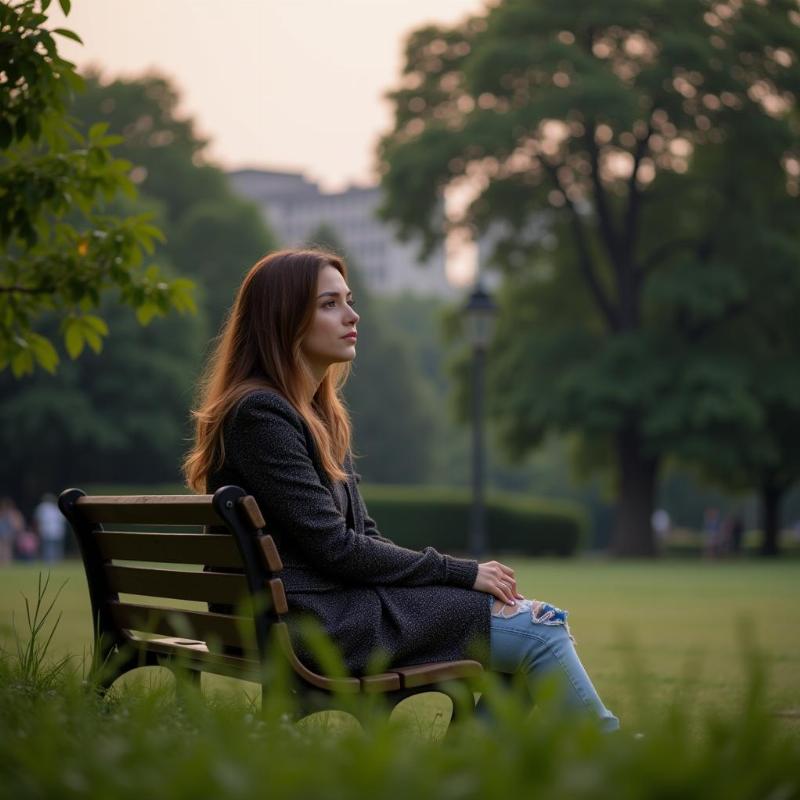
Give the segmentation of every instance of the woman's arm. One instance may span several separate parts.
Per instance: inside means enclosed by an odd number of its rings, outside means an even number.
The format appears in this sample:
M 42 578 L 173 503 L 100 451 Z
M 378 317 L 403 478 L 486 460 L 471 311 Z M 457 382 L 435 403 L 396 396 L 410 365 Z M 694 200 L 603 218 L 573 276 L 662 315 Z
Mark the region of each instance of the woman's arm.
M 514 605 L 517 599 L 523 599 L 523 595 L 518 592 L 514 572 L 511 568 L 499 562 L 491 561 L 479 564 L 475 582 L 471 588 L 497 597 L 502 603 Z M 381 536 L 374 521 L 369 515 L 364 501 L 356 487 L 357 500 L 360 504 L 365 523 L 365 534 L 376 540 L 393 544 L 390 540 Z
M 246 479 L 247 487 L 267 516 L 272 518 L 292 539 L 293 543 L 309 563 L 321 572 L 341 581 L 368 584 L 420 585 L 445 584 L 473 588 L 478 574 L 478 562 L 446 556 L 429 547 L 420 552 L 400 547 L 378 536 L 360 536 L 348 528 L 329 491 L 321 482 L 308 451 L 303 427 L 298 415 L 286 401 L 271 392 L 259 392 L 248 396 L 240 405 L 233 420 L 226 427 L 225 443 L 227 456 Z
M 356 500 L 360 505 L 361 510 L 364 521 L 364 533 L 372 539 L 391 544 L 395 544 L 391 540 L 381 535 L 374 520 L 370 517 L 368 510 L 357 486 L 356 487 Z

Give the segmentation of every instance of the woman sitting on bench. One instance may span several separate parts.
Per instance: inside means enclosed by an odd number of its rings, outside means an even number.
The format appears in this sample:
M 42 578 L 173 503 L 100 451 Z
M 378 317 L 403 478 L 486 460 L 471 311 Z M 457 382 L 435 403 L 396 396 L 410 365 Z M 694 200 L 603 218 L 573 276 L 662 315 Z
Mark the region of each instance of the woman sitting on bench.
M 285 564 L 281 574 L 290 602 L 289 623 L 300 614 L 318 619 L 354 674 L 364 673 L 377 652 L 389 657 L 389 667 L 461 659 L 481 654 L 488 668 L 501 673 L 525 672 L 533 689 L 544 675 L 561 674 L 565 701 L 570 708 L 594 715 L 606 731 L 618 727 L 618 719 L 602 704 L 574 649 L 563 610 L 518 594 L 513 570 L 495 560 L 483 563 L 444 555 L 429 547 L 420 552 L 400 547 L 381 536 L 360 495 L 350 453 L 352 427 L 339 393 L 356 353 L 358 315 L 354 309 L 344 261 L 333 254 L 315 250 L 288 250 L 268 255 L 255 264 L 244 279 L 207 369 L 195 418 L 195 442 L 183 466 L 189 485 L 196 491 L 209 493 L 226 484 L 239 485 L 255 497 Z M 300 640 L 294 643 L 303 659 L 312 659 Z

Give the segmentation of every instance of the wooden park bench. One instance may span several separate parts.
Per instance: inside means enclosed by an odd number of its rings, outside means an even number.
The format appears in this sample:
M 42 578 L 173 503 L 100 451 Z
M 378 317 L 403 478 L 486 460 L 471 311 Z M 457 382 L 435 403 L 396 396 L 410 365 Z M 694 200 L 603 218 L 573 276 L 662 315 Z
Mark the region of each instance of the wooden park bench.
M 88 582 L 98 660 L 108 666 L 100 684 L 105 691 L 120 675 L 139 666 L 160 665 L 185 673 L 198 682 L 203 671 L 261 683 L 265 693 L 270 690 L 270 659 L 284 659 L 300 713 L 342 706 L 343 700 L 358 695 L 381 695 L 391 707 L 412 694 L 440 690 L 453 699 L 453 719 L 458 709 L 472 710 L 471 681 L 483 672 L 479 662 L 466 660 L 395 667 L 379 674 L 337 678 L 317 673 L 302 663 L 294 650 L 284 616 L 289 608 L 281 577 L 282 563 L 255 499 L 236 486 L 227 486 L 208 496 L 88 496 L 78 488 L 63 491 L 58 501 L 78 540 Z M 198 601 L 212 610 L 189 610 L 170 604 L 169 600 Z M 128 599 L 122 595 L 144 596 L 147 604 Z

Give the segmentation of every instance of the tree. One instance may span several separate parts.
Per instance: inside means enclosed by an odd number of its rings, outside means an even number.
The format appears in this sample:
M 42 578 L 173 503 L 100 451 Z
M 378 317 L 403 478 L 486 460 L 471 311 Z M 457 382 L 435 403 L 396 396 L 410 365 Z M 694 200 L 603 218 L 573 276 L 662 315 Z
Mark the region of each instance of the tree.
M 255 204 L 242 198 L 226 195 L 200 202 L 189 208 L 175 225 L 166 249 L 182 271 L 193 276 L 200 290 L 198 298 L 206 313 L 210 332 L 214 334 L 219 330 L 239 286 L 249 268 L 263 255 L 276 248 L 276 240 L 267 228 L 262 214 Z
M 706 452 L 692 454 L 708 475 L 724 486 L 741 491 L 754 488 L 760 499 L 761 528 L 763 533 L 761 553 L 766 556 L 778 555 L 782 500 L 800 478 L 800 454 L 796 445 L 800 432 L 800 374 L 796 368 L 800 351 L 800 335 L 796 323 L 797 302 L 800 295 L 800 268 L 786 274 L 787 282 L 773 289 L 771 303 L 737 321 L 731 333 L 738 350 L 734 363 L 743 379 L 741 383 L 759 413 L 753 426 L 744 418 L 725 435 L 725 446 L 708 447 Z
M 443 191 L 456 188 L 471 192 L 473 201 L 451 224 L 471 226 L 495 240 L 495 261 L 509 277 L 495 355 L 495 379 L 504 381 L 492 404 L 509 446 L 522 453 L 539 443 L 549 430 L 579 431 L 592 452 L 613 465 L 619 487 L 613 549 L 619 555 L 650 555 L 655 551 L 650 521 L 659 469 L 665 454 L 715 440 L 719 431 L 758 427 L 763 411 L 754 395 L 736 391 L 744 378 L 728 364 L 735 356 L 729 322 L 771 301 L 767 289 L 799 263 L 796 223 L 800 148 L 794 102 L 800 87 L 800 12 L 791 0 L 670 0 L 625 0 L 593 5 L 574 0 L 502 0 L 485 13 L 451 28 L 425 27 L 409 37 L 402 87 L 389 95 L 395 106 L 395 129 L 381 141 L 385 217 L 396 220 L 403 235 L 421 234 L 427 250 L 447 232 L 435 222 Z
M 67 115 L 70 96 L 83 85 L 72 64 L 59 56 L 55 36 L 81 40 L 69 30 L 45 28 L 50 0 L 26 0 L 0 5 L 0 46 L 4 75 L 0 87 L 0 371 L 9 366 L 16 377 L 33 371 L 36 364 L 53 373 L 59 359 L 51 338 L 34 329 L 44 315 L 56 315 L 68 354 L 75 359 L 87 344 L 97 352 L 109 330 L 105 321 L 95 313 L 105 292 L 117 289 L 119 301 L 136 309 L 140 323 L 172 309 L 193 310 L 192 283 L 184 279 L 167 280 L 157 266 L 143 263 L 162 234 L 145 215 L 125 216 L 108 212 L 109 203 L 122 193 L 134 198 L 135 190 L 127 175 L 131 164 L 112 156 L 110 148 L 120 140 L 107 134 L 107 125 L 97 123 L 84 136 L 71 123 Z M 69 0 L 59 0 L 63 11 L 69 13 Z
M 180 464 L 190 432 L 188 426 L 193 390 L 206 346 L 231 302 L 242 272 L 273 244 L 256 206 L 233 195 L 223 170 L 202 161 L 204 141 L 196 137 L 192 122 L 177 115 L 178 96 L 167 80 L 156 76 L 105 83 L 91 75 L 69 109 L 76 127 L 85 130 L 105 119 L 111 131 L 123 137 L 116 149 L 129 163 L 128 171 L 140 188 L 136 202 L 118 197 L 110 206 L 118 213 L 132 206 L 137 214 L 148 208 L 164 232 L 166 241 L 156 244 L 158 261 L 196 280 L 200 309 L 198 314 L 154 319 L 145 329 L 136 324 L 135 316 L 115 308 L 108 298 L 102 302 L 100 316 L 114 320 L 104 351 L 62 366 L 56 375 L 33 374 L 15 382 L 8 374 L 0 376 L 0 415 L 4 423 L 0 446 L 7 456 L 0 461 L 0 483 L 22 503 L 30 505 L 42 492 L 89 482 L 142 484 L 180 481 Z M 40 320 L 43 335 L 55 336 L 59 321 L 49 314 Z
M 116 151 L 134 166 L 131 174 L 137 183 L 142 199 L 152 204 L 166 239 L 158 253 L 180 272 L 192 277 L 198 285 L 200 302 L 206 313 L 211 332 L 216 333 L 246 270 L 260 257 L 276 247 L 276 239 L 270 231 L 258 206 L 234 193 L 225 172 L 205 160 L 206 141 L 198 135 L 193 120 L 178 114 L 179 94 L 168 78 L 155 74 L 129 79 L 104 80 L 97 72 L 86 77 L 86 90 L 74 99 L 72 111 L 86 126 L 104 120 L 112 132 L 123 137 Z
M 24 507 L 30 507 L 44 491 L 59 491 L 69 485 L 174 482 L 179 481 L 179 465 L 190 435 L 188 410 L 202 352 L 207 339 L 204 315 L 157 317 L 147 326 L 141 326 L 129 309 L 115 309 L 109 301 L 100 310 L 114 320 L 102 352 L 64 363 L 54 376 L 38 372 L 15 380 L 9 373 L 0 374 L 0 449 L 5 454 L 0 463 L 0 485 Z

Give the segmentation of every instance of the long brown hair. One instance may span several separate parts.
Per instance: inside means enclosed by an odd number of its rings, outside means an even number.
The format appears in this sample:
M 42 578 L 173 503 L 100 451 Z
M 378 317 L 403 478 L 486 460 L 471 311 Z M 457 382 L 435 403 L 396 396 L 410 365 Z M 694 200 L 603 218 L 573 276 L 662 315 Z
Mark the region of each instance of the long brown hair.
M 343 462 L 350 446 L 351 428 L 349 416 L 340 396 L 340 390 L 349 373 L 350 363 L 334 364 L 328 369 L 312 400 L 307 400 L 314 381 L 299 347 L 313 320 L 318 277 L 324 266 L 333 266 L 347 279 L 346 267 L 342 259 L 324 250 L 284 250 L 264 256 L 250 270 L 244 279 L 200 381 L 197 408 L 192 411 L 195 429 L 194 445 L 184 460 L 183 469 L 188 486 L 196 492 L 205 492 L 207 475 L 224 461 L 223 423 L 228 413 L 245 395 L 258 388 L 271 388 L 285 397 L 298 412 L 310 429 L 324 470 L 332 481 L 344 479 Z

